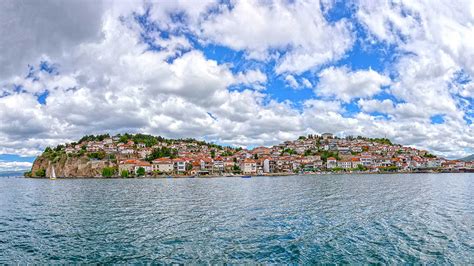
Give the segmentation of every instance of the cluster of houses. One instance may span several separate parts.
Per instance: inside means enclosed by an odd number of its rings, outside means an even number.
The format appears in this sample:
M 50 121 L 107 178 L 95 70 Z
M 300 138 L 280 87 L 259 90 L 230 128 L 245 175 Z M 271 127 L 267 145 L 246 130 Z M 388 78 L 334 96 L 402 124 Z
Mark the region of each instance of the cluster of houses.
M 331 171 L 391 171 L 408 172 L 426 169 L 444 169 L 448 170 L 463 169 L 474 169 L 474 162 L 467 162 L 443 159 L 432 155 L 425 151 L 399 145 L 394 145 L 389 142 L 358 137 L 338 138 L 328 133 L 320 135 L 311 135 L 270 147 L 257 147 L 250 150 L 216 146 L 196 141 L 192 142 L 176 140 L 158 143 L 148 147 L 143 143 L 136 143 L 131 140 L 120 142 L 118 136 L 106 138 L 100 141 L 88 141 L 73 145 L 66 145 L 65 153 L 77 153 L 84 150 L 88 153 L 100 152 L 112 155 L 117 164 L 119 173 L 125 171 L 132 174 L 137 174 L 140 170 L 146 174 L 201 175 L 217 175 L 232 174 L 261 175 L 277 173 L 291 173 Z M 156 150 L 165 147 L 177 151 L 176 156 L 157 158 L 150 160 L 150 156 Z

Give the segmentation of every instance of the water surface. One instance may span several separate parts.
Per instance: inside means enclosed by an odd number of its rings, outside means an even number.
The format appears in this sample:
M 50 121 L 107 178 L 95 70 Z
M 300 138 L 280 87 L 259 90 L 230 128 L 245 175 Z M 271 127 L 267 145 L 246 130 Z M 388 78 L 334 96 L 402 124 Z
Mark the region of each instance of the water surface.
M 474 264 L 474 174 L 417 174 L 413 175 L 336 175 L 275 177 L 192 179 L 120 179 L 42 180 L 18 178 L 0 178 L 0 263 L 24 262 L 33 263 L 123 263 L 146 262 L 180 263 L 187 262 L 217 263 L 221 262 L 240 263 L 311 263 L 315 262 L 330 263 L 444 263 Z

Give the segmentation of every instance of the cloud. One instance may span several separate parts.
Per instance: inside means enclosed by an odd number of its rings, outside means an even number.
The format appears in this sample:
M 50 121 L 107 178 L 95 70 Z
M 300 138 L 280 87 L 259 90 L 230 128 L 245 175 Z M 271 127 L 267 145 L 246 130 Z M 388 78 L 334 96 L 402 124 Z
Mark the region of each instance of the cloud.
M 394 104 L 391 100 L 387 99 L 381 101 L 377 100 L 373 100 L 373 99 L 369 100 L 359 99 L 358 104 L 364 112 L 370 113 L 372 112 L 389 113 L 387 114 L 393 113 L 394 109 Z
M 51 58 L 67 53 L 72 46 L 76 46 L 85 41 L 98 40 L 101 36 L 100 25 L 104 6 L 102 1 L 86 0 L 82 1 L 74 0 L 68 2 L 52 0 L 41 1 L 29 0 L 16 1 L 12 0 L 5 0 L 0 3 L 0 37 L 0 52 L 0 79 L 16 73 L 26 71 L 28 63 L 37 62 L 44 54 Z
M 104 18 L 103 28 L 104 38 L 98 41 L 86 42 L 70 51 L 71 55 L 61 60 L 59 75 L 42 75 L 35 82 L 19 77 L 15 78 L 16 82 L 23 87 L 23 92 L 16 92 L 12 86 L 8 86 L 7 96 L 0 98 L 0 107 L 2 127 L 0 134 L 0 145 L 4 152 L 24 153 L 23 148 L 38 151 L 48 145 L 74 140 L 85 134 L 107 132 L 144 132 L 172 137 L 194 137 L 201 138 L 206 136 L 223 143 L 242 145 L 259 142 L 265 145 L 276 138 L 263 139 L 276 132 L 296 132 L 298 128 L 298 120 L 293 119 L 297 114 L 289 105 L 272 101 L 264 103 L 265 95 L 253 90 L 229 91 L 227 87 L 239 83 L 264 83 L 267 77 L 260 70 L 250 70 L 235 74 L 231 72 L 227 64 L 219 64 L 213 60 L 206 59 L 201 51 L 191 50 L 170 62 L 168 56 L 173 50 L 150 51 L 145 44 L 139 42 L 139 35 L 128 23 L 124 23 L 110 16 Z M 39 104 L 36 94 L 48 89 L 46 104 Z M 216 120 L 209 117 L 208 113 L 212 113 Z M 286 121 L 285 125 L 279 125 L 279 121 Z M 22 138 L 30 141 L 21 143 Z M 41 148 L 37 144 L 42 141 Z
M 1 161 L 0 159 L 0 172 L 11 171 L 17 171 L 30 169 L 32 165 L 32 163 L 28 162 L 23 162 L 11 161 L 5 162 L 7 161 Z
M 469 55 L 471 44 L 463 40 L 453 43 L 435 38 L 432 26 L 439 11 L 425 11 L 423 2 L 416 4 L 405 3 L 388 5 L 382 10 L 366 8 L 363 1 L 357 6 L 358 12 L 365 12 L 367 17 L 356 15 L 370 35 L 368 40 L 358 40 L 364 45 L 396 45 L 396 55 L 383 74 L 372 70 L 330 65 L 336 61 L 347 56 L 357 35 L 353 31 L 353 21 L 345 19 L 328 22 L 319 2 L 245 1 L 226 4 L 203 1 L 197 6 L 186 1 L 171 1 L 158 4 L 120 1 L 90 14 L 82 9 L 90 8 L 88 1 L 76 9 L 79 14 L 71 14 L 72 21 L 61 24 L 63 16 L 48 16 L 38 12 L 39 22 L 52 36 L 36 47 L 31 40 L 43 36 L 44 30 L 25 20 L 26 15 L 17 11 L 17 2 L 2 3 L 1 13 L 6 5 L 19 17 L 18 21 L 9 14 L 0 18 L 0 22 L 11 21 L 14 25 L 0 29 L 6 38 L 0 39 L 0 45 L 5 45 L 10 39 L 18 41 L 17 47 L 8 47 L 0 57 L 9 68 L 1 72 L 0 87 L 0 153 L 36 155 L 47 146 L 76 140 L 85 134 L 141 132 L 172 137 L 194 137 L 232 145 L 271 145 L 309 133 L 333 132 L 339 135 L 387 136 L 397 142 L 431 150 L 438 154 L 457 157 L 472 151 L 474 140 L 473 125 L 464 121 L 472 107 L 472 63 L 469 56 L 462 58 L 461 53 Z M 244 52 L 242 67 L 237 68 L 224 56 L 216 59 L 208 56 L 207 45 L 222 46 Z M 455 27 L 454 34 L 468 34 L 470 29 L 455 20 L 470 22 L 464 10 L 453 8 L 451 17 L 441 14 L 442 22 Z M 305 91 L 293 91 L 276 101 L 274 82 L 282 77 L 295 87 L 313 88 L 315 95 L 300 97 Z M 62 14 L 77 6 L 77 2 L 58 3 L 56 8 L 44 7 Z M 40 61 L 46 61 L 57 69 L 54 73 L 40 70 Z M 445 123 L 433 125 L 429 119 L 434 115 L 443 115 Z M 361 112 L 349 112 L 347 105 L 355 99 Z M 148 12 L 148 22 L 137 21 L 137 16 Z M 27 2 L 29 11 L 44 2 Z M 76 32 L 77 22 L 87 28 L 81 33 Z M 19 37 L 21 32 L 32 32 L 24 41 Z M 459 82 L 459 73 L 465 73 L 467 81 Z M 387 114 L 388 118 L 374 117 L 373 113 Z M 382 24 L 371 23 L 370 16 Z M 42 94 L 46 101 L 38 100 Z M 47 1 L 46 6 L 55 4 Z
M 471 77 L 474 75 L 474 29 L 472 25 L 474 21 L 472 1 L 461 1 L 454 5 L 446 1 L 433 2 L 429 1 L 401 1 L 394 3 L 387 1 L 375 4 L 370 1 L 363 0 L 358 3 L 357 17 L 375 40 L 382 41 L 396 46 L 402 55 L 393 65 L 396 75 L 393 86 L 389 89 L 393 95 L 408 104 L 399 109 L 404 116 L 411 103 L 412 112 L 427 118 L 434 115 L 443 114 L 447 116 L 461 124 L 466 124 L 464 118 L 473 105 L 466 102 L 472 101 L 469 84 L 457 84 L 454 78 L 456 74 L 462 72 Z M 463 101 L 460 97 L 471 98 Z
M 390 80 L 387 76 L 382 75 L 371 69 L 367 70 L 360 70 L 351 72 L 348 68 L 344 67 L 339 68 L 329 67 L 319 73 L 319 82 L 315 91 L 319 95 L 327 97 L 333 97 L 348 102 L 354 98 L 370 97 L 380 92 L 382 86 L 386 86 L 390 84 Z
M 304 87 L 308 88 L 312 88 L 313 86 L 309 80 L 305 78 L 302 78 L 302 83 Z
M 231 7 L 221 6 L 218 13 L 211 14 L 199 25 L 200 35 L 205 41 L 221 44 L 236 50 L 244 50 L 249 58 L 260 60 L 269 60 L 273 55 L 279 59 L 275 70 L 277 74 L 288 72 L 300 73 L 313 68 L 340 58 L 352 46 L 353 40 L 349 24 L 345 19 L 330 24 L 325 18 L 319 1 L 298 1 L 294 2 L 280 1 L 254 1 L 236 1 Z M 285 51 L 283 55 L 273 54 L 273 50 Z
M 300 86 L 299 84 L 293 75 L 287 75 L 285 78 L 285 80 L 290 87 L 294 89 L 298 88 Z
M 263 87 L 262 85 L 267 82 L 267 76 L 262 72 L 258 69 L 254 69 L 252 70 L 248 70 L 244 72 L 240 72 L 236 77 L 237 82 L 247 85 L 252 85 L 254 88 L 259 89 L 265 89 L 264 85 Z

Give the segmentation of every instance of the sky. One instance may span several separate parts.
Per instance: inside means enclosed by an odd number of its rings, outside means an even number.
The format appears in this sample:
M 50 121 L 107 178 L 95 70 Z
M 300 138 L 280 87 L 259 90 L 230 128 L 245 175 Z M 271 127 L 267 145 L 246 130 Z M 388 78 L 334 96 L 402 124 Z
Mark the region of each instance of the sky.
M 458 158 L 474 153 L 474 0 L 442 1 L 393 1 L 271 0 L 221 1 L 199 0 L 135 1 L 61 0 L 2 0 L 0 7 L 0 170 L 15 170 L 28 168 L 45 147 L 75 141 L 85 134 L 147 133 L 171 138 L 192 137 L 220 144 L 246 147 L 267 146 L 294 139 L 301 135 L 329 132 L 341 137 L 348 136 L 386 137 L 397 143 L 427 150 L 447 158 Z

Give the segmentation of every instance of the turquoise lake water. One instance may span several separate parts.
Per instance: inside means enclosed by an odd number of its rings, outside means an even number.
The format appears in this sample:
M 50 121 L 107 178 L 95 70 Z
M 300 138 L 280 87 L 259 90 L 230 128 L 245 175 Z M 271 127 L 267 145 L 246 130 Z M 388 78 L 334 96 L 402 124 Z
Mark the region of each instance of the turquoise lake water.
M 474 174 L 415 174 L 409 175 L 338 175 L 239 178 L 181 179 L 40 180 L 19 178 L 0 178 L 0 263 L 126 263 L 149 262 L 176 263 L 361 263 L 401 263 L 474 264 Z

